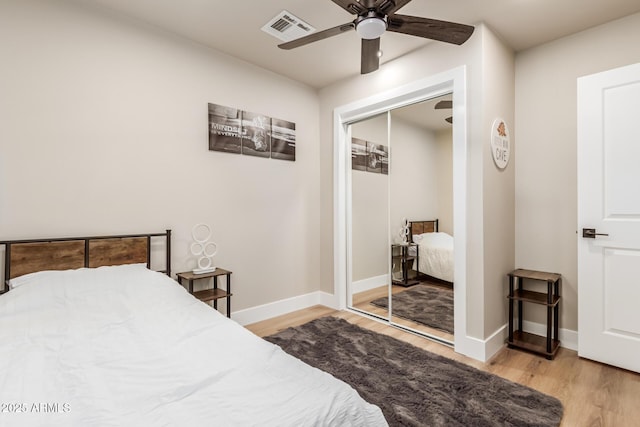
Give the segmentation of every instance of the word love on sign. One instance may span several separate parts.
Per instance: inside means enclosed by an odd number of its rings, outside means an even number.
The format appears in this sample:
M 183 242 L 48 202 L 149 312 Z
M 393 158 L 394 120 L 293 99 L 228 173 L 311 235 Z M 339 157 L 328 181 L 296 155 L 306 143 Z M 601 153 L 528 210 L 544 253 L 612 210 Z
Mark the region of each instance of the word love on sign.
M 493 123 L 491 134 L 491 149 L 494 162 L 499 169 L 505 169 L 509 161 L 510 151 L 510 134 L 505 121 L 500 118 L 496 118 Z

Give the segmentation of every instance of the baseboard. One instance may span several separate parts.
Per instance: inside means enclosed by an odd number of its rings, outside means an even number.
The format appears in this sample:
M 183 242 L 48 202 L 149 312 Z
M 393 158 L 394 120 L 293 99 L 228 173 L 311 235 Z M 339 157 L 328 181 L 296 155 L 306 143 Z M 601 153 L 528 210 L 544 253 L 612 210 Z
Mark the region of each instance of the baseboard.
M 492 358 L 505 344 L 508 337 L 508 325 L 505 324 L 493 333 L 491 336 L 484 340 L 470 337 L 466 337 L 464 348 L 458 349 L 456 346 L 456 350 L 466 355 L 481 361 L 485 362 Z M 568 349 L 577 351 L 578 343 L 578 332 L 565 329 L 559 329 L 559 334 L 560 346 Z M 546 336 L 546 325 L 529 321 L 523 321 L 523 331 L 543 336 Z
M 455 351 L 482 362 L 485 362 L 492 358 L 495 354 L 503 348 L 508 334 L 507 325 L 504 325 L 497 330 L 490 336 L 484 340 L 468 336 L 466 337 L 458 337 L 455 341 Z
M 483 340 L 471 337 L 467 337 L 462 340 L 456 341 L 456 351 L 478 360 L 485 362 L 492 358 L 499 351 L 503 348 L 508 337 L 508 325 L 506 324 L 496 330 L 491 336 Z M 563 329 L 559 329 L 559 338 L 561 347 L 577 351 L 578 345 L 578 335 L 577 331 Z M 543 336 L 546 336 L 546 325 L 529 321 L 523 321 L 523 331 Z
M 387 286 L 389 278 L 387 274 L 383 275 L 377 276 L 357 281 L 352 282 L 351 285 L 352 293 L 357 293 L 362 292 L 383 286 Z
M 508 325 L 506 324 L 501 327 L 497 329 L 494 333 L 485 340 L 485 357 L 484 361 L 488 361 L 503 348 L 508 337 Z
M 299 310 L 311 307 L 317 305 L 323 305 L 334 309 L 337 307 L 334 296 L 324 292 L 319 291 L 269 303 L 234 312 L 232 312 L 231 318 L 241 325 L 246 325 L 258 322 Z
M 565 329 L 560 328 L 559 331 L 558 337 L 560 341 L 560 346 L 568 349 L 578 351 L 578 332 L 576 331 Z M 534 322 L 527 321 L 523 321 L 523 331 L 543 336 L 546 336 L 546 325 Z
M 232 319 L 242 325 L 247 325 L 317 305 L 321 305 L 338 310 L 338 303 L 335 295 L 320 291 L 315 292 L 269 303 L 235 312 L 232 312 Z M 508 334 L 508 325 L 505 324 L 484 340 L 472 337 L 464 337 L 455 343 L 456 351 L 480 361 L 486 362 L 498 352 L 505 344 Z M 577 351 L 578 347 L 578 332 L 560 328 L 559 333 L 559 338 L 562 347 L 572 350 Z M 546 332 L 546 326 L 537 322 L 523 321 L 523 331 L 544 336 Z M 376 285 L 372 287 L 382 286 L 372 278 L 360 282 L 365 282 L 364 286 Z M 387 276 L 383 275 L 384 279 L 386 284 Z

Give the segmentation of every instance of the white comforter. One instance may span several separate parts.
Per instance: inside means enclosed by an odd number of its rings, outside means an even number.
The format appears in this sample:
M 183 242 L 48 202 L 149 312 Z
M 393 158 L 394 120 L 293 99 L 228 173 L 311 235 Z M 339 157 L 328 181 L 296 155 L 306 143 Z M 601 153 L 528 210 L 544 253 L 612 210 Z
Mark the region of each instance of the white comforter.
M 454 282 L 453 271 L 454 273 L 454 258 L 453 237 L 447 233 L 439 232 L 421 234 L 419 238 L 414 238 L 418 244 L 419 250 L 419 268 L 420 272 L 445 281 Z
M 328 374 L 305 364 L 255 335 L 194 298 L 167 276 L 135 265 L 59 272 L 36 273 L 0 299 L 0 426 L 306 426 L 386 425 L 380 409 L 364 401 L 351 387 Z

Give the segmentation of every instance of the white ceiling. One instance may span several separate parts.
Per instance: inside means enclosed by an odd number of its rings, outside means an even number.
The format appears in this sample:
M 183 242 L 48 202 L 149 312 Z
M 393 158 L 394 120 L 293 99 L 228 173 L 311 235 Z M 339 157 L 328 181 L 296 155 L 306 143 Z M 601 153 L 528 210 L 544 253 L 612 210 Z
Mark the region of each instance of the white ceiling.
M 81 4 L 112 10 L 208 46 L 259 66 L 317 88 L 321 88 L 344 78 L 358 74 L 360 67 L 360 41 L 355 32 L 350 32 L 289 51 L 281 50 L 277 46 L 281 41 L 261 31 L 261 27 L 282 10 L 287 10 L 320 30 L 352 21 L 354 17 L 329 0 L 76 0 Z M 471 25 L 484 22 L 514 49 L 518 51 L 552 40 L 640 11 L 640 0 L 414 0 L 397 13 L 463 23 Z M 421 38 L 387 32 L 382 36 L 381 47 L 384 53 L 381 63 L 394 59 L 420 47 L 430 41 Z

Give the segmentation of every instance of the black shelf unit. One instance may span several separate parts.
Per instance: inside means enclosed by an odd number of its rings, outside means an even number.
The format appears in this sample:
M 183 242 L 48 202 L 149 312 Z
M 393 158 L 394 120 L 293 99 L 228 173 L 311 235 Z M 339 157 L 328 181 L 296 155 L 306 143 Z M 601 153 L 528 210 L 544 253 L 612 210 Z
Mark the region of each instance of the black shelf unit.
M 417 279 L 419 275 L 419 269 L 418 264 L 419 260 L 418 245 L 414 243 L 408 243 L 404 244 L 391 244 L 391 265 L 392 283 L 395 285 L 406 286 L 410 286 L 420 283 Z M 394 278 L 394 272 L 401 272 L 401 279 Z M 416 265 L 416 269 L 412 270 L 412 265 L 415 260 Z
M 507 344 L 511 348 L 519 348 L 542 355 L 551 360 L 555 357 L 560 345 L 558 337 L 559 327 L 558 323 L 559 319 L 560 288 L 561 274 L 522 269 L 517 269 L 509 273 L 509 332 Z M 546 306 L 547 315 L 546 336 L 542 336 L 522 331 L 523 321 L 523 303 L 531 303 Z M 547 293 L 524 289 L 525 280 L 545 281 L 547 285 Z M 514 306 L 517 302 L 518 309 L 516 326 L 514 318 Z

